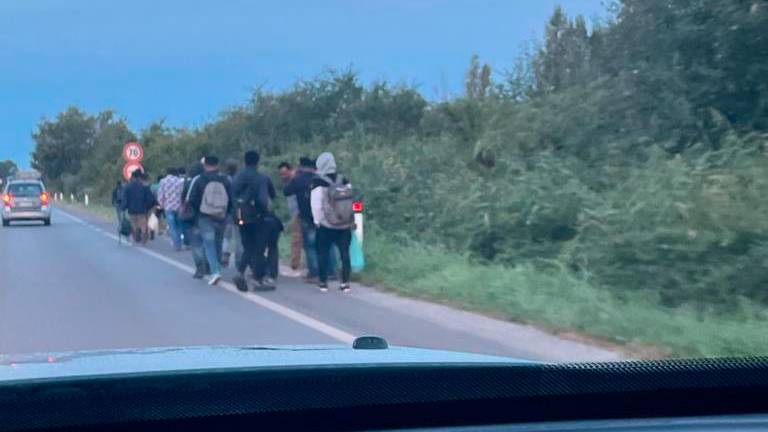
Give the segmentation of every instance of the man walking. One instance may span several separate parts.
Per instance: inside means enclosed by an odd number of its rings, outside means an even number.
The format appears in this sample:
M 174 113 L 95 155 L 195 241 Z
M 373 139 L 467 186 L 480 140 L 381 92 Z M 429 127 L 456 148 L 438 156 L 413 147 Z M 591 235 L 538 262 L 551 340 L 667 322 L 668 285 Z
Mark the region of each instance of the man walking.
M 252 150 L 245 153 L 244 161 L 246 166 L 235 176 L 232 188 L 236 211 L 235 216 L 238 226 L 244 251 L 242 259 L 238 266 L 239 275 L 234 278 L 234 282 L 238 290 L 244 292 L 249 289 L 245 277 L 246 268 L 250 266 L 256 281 L 256 290 L 271 290 L 275 287 L 264 283 L 266 271 L 265 252 L 269 231 L 269 227 L 265 219 L 271 211 L 268 190 L 268 177 L 257 171 L 260 156 L 257 151 Z
M 196 222 L 202 241 L 202 246 L 197 246 L 195 253 L 205 255 L 211 274 L 208 280 L 209 285 L 216 285 L 221 279 L 221 258 L 220 253 L 227 219 L 232 209 L 232 203 L 230 191 L 230 185 L 227 177 L 219 172 L 219 158 L 212 155 L 204 158 L 203 166 L 204 172 L 192 182 L 189 197 L 189 204 L 197 211 Z
M 289 214 L 291 218 L 289 224 L 291 236 L 291 254 L 290 265 L 291 269 L 295 271 L 299 269 L 301 264 L 302 246 L 301 223 L 297 198 L 295 194 L 286 197 Z M 290 163 L 284 161 L 278 165 L 278 169 L 284 188 L 294 177 L 296 172 Z
M 157 197 L 160 207 L 164 210 L 167 223 L 168 229 L 173 246 L 175 251 L 180 251 L 182 246 L 181 241 L 182 231 L 178 215 L 182 200 L 182 195 L 184 184 L 184 179 L 179 177 L 177 168 L 169 168 L 166 175 L 160 182 Z
M 315 162 L 311 159 L 303 156 L 300 160 L 299 168 L 291 180 L 284 188 L 284 193 L 285 197 L 296 196 L 301 228 L 301 233 L 308 271 L 304 280 L 309 283 L 317 283 L 319 274 L 318 257 L 316 243 L 316 227 L 313 219 L 310 199 L 312 183 L 315 176 Z M 335 275 L 335 253 L 329 253 L 327 270 L 330 275 Z
M 148 236 L 147 215 L 154 205 L 155 200 L 150 188 L 143 183 L 143 173 L 139 170 L 135 170 L 131 176 L 131 180 L 124 188 L 124 210 L 127 211 L 132 227 L 133 238 L 135 243 L 147 244 Z

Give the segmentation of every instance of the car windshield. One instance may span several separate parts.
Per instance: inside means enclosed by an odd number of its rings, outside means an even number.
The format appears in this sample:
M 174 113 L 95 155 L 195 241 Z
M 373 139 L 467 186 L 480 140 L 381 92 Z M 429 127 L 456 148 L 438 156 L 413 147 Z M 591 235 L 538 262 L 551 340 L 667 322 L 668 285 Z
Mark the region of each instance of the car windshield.
M 38 197 L 42 192 L 42 188 L 39 183 L 10 183 L 6 192 L 15 197 Z
M 193 347 L 267 347 L 350 346 L 360 335 L 380 336 L 391 346 L 550 362 L 579 362 L 760 355 L 768 353 L 768 8 L 766 0 L 548 0 L 526 1 L 454 0 L 195 2 L 18 0 L 0 3 L 0 114 L 0 178 L 9 195 L 2 195 L 0 241 L 0 355 Z

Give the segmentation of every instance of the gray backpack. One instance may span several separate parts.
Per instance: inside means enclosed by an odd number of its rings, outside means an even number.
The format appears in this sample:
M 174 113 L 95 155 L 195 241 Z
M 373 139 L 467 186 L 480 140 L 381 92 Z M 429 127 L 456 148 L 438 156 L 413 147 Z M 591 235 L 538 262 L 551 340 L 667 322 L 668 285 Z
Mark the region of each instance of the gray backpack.
M 200 206 L 200 213 L 215 219 L 223 220 L 226 218 L 229 205 L 229 196 L 225 185 L 219 181 L 213 180 L 208 182 L 204 189 Z
M 327 177 L 320 177 L 330 184 L 325 191 L 325 197 L 323 201 L 323 212 L 325 220 L 330 227 L 336 229 L 350 229 L 354 227 L 354 213 L 353 209 L 354 193 L 351 185 L 346 185 L 339 179 L 343 178 L 338 174 L 336 183 Z

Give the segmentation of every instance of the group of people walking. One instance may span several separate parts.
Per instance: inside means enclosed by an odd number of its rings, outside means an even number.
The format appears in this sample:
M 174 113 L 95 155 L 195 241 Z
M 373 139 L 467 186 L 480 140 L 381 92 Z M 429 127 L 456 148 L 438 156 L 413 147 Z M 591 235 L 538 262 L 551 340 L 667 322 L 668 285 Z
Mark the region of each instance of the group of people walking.
M 209 155 L 188 168 L 170 168 L 153 190 L 147 183 L 145 173 L 134 171 L 130 183 L 116 187 L 113 198 L 119 221 L 130 221 L 134 243 L 145 244 L 149 236 L 147 221 L 153 211 L 162 211 L 171 243 L 176 251 L 191 250 L 196 269 L 194 276 L 216 286 L 222 279 L 222 268 L 229 266 L 233 258 L 237 273 L 233 281 L 238 290 L 245 292 L 249 290 L 262 291 L 275 289 L 279 260 L 278 243 L 285 226 L 273 209 L 277 193 L 271 177 L 259 171 L 260 154 L 251 149 L 243 155 L 244 168 L 238 170 L 238 161 L 227 161 L 222 172 L 218 156 Z M 290 215 L 291 251 L 290 265 L 295 270 L 299 270 L 303 248 L 307 270 L 304 280 L 317 284 L 322 291 L 328 291 L 328 282 L 336 277 L 337 260 L 341 262 L 340 289 L 347 292 L 350 288 L 351 265 L 349 252 L 354 221 L 352 188 L 346 178 L 338 174 L 334 155 L 326 152 L 318 156 L 317 161 L 303 156 L 295 168 L 288 162 L 282 162 L 278 168 Z M 249 286 L 248 269 L 253 281 Z

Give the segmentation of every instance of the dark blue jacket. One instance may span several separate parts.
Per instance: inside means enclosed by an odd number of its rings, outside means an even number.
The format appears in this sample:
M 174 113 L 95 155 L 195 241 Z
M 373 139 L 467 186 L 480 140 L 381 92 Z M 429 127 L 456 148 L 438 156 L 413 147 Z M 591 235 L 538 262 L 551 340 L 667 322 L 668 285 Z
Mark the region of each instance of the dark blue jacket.
M 316 175 L 312 172 L 299 170 L 297 173 L 285 187 L 283 191 L 285 196 L 296 195 L 300 218 L 305 221 L 314 224 L 313 220 L 311 206 L 311 198 L 310 198 L 313 180 L 315 179 Z
M 149 187 L 145 185 L 139 180 L 133 180 L 123 187 L 124 200 L 122 205 L 129 215 L 146 214 L 155 204 L 155 199 Z

